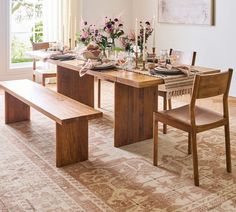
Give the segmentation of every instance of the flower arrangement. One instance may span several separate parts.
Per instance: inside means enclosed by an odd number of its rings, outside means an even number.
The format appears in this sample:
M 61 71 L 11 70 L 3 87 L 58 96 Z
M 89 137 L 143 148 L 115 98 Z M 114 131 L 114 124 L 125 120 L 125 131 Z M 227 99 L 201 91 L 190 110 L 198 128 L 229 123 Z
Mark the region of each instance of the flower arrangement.
M 106 36 L 104 36 L 102 30 L 96 29 L 94 35 L 93 33 L 92 39 L 100 48 L 101 50 L 105 50 L 108 45 L 108 40 Z
M 115 39 L 117 39 L 121 37 L 123 34 L 124 36 L 123 24 L 121 20 L 117 18 L 111 19 L 110 17 L 109 20 L 106 16 L 105 21 L 105 25 L 103 29 L 106 35 L 103 36 L 107 37 L 107 40 L 111 39 L 110 45 L 115 45 Z
M 135 36 L 133 32 L 132 32 L 128 35 L 124 33 L 122 21 L 118 18 L 111 19 L 111 18 L 106 17 L 105 20 L 105 24 L 100 27 L 99 28 L 94 25 L 89 25 L 86 21 L 83 23 L 81 32 L 79 34 L 78 32 L 77 40 L 87 46 L 90 42 L 94 42 L 99 46 L 101 50 L 105 50 L 108 47 L 115 47 L 115 39 L 119 39 L 120 42 L 122 47 L 127 51 L 132 51 L 133 47 L 135 43 Z M 146 42 L 151 35 L 152 35 L 153 31 L 153 29 L 149 21 L 144 22 L 146 23 L 140 22 L 140 29 L 138 37 L 138 46 L 140 46 L 140 50 L 142 51 L 143 50 L 144 28 L 146 28 Z
M 77 40 L 85 45 L 87 45 L 92 41 L 93 33 L 94 35 L 95 26 L 91 25 L 88 25 L 88 22 L 84 21 L 81 27 L 82 28 L 81 32 L 77 34 Z
M 82 29 L 80 33 L 78 33 L 77 40 L 85 45 L 87 45 L 91 42 L 93 41 L 98 44 L 101 48 L 102 49 L 104 49 L 109 46 L 114 47 L 115 43 L 115 40 L 119 38 L 123 35 L 124 35 L 123 27 L 123 23 L 118 18 L 110 19 L 112 18 L 108 19 L 106 16 L 105 25 L 100 28 L 96 28 L 96 26 L 94 25 L 90 25 L 85 21 L 81 27 Z
M 121 46 L 125 49 L 124 50 L 129 52 L 133 51 L 133 47 L 135 43 L 135 36 L 133 32 L 132 32 L 128 35 L 122 36 L 120 39 Z

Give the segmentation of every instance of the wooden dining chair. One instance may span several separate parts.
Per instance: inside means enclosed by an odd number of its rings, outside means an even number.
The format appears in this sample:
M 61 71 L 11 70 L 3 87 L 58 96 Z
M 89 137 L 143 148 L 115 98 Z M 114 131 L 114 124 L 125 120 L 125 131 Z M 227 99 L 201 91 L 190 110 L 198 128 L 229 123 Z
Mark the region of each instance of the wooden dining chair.
M 197 133 L 198 133 L 222 126 L 224 126 L 225 134 L 226 162 L 227 172 L 231 172 L 231 159 L 230 140 L 229 123 L 228 100 L 228 95 L 233 71 L 234 70 L 230 69 L 226 72 L 213 74 L 201 75 L 196 75 L 194 83 L 194 87 L 192 92 L 190 104 L 188 105 L 173 109 L 158 112 L 154 112 L 154 146 L 153 163 L 156 167 L 158 163 L 158 122 L 164 123 L 171 126 L 189 133 L 188 140 L 188 153 L 191 154 L 192 152 L 193 162 L 194 184 L 199 187 L 198 157 L 197 152 Z M 217 113 L 208 109 L 196 106 L 196 100 L 218 96 L 223 95 L 222 101 L 223 103 L 223 114 Z
M 45 69 L 41 69 L 37 68 L 37 60 L 35 59 L 33 59 L 33 79 L 34 83 L 36 80 L 36 76 L 40 78 L 43 86 L 45 86 L 47 77 L 48 78 L 52 78 L 57 76 L 56 71 L 57 70 Z M 42 50 L 46 50 L 50 47 L 50 43 L 48 42 L 42 42 L 40 43 L 32 43 L 32 47 L 33 51 Z
M 169 55 L 175 58 L 175 62 L 179 64 L 191 65 L 193 66 L 195 65 L 197 53 L 195 51 L 191 53 L 189 53 L 181 51 L 170 49 Z M 172 109 L 172 103 L 171 99 L 167 99 L 167 93 L 164 86 L 159 86 L 158 91 L 158 96 L 164 97 L 163 98 L 163 110 L 167 110 L 167 106 L 168 104 L 168 109 Z M 163 134 L 167 134 L 167 125 L 165 124 L 163 124 Z

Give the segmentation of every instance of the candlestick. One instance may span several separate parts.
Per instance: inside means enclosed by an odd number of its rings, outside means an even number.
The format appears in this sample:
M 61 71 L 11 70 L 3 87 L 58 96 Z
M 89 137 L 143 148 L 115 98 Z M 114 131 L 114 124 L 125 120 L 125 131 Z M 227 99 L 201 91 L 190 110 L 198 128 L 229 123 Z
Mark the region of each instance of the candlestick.
M 156 55 L 155 51 L 156 53 L 156 48 L 154 47 L 152 48 L 153 52 L 153 63 L 155 63 Z
M 138 51 L 136 51 L 135 54 L 135 69 L 139 69 L 138 62 Z
M 70 14 L 69 19 L 69 37 L 68 35 L 69 39 L 72 39 L 72 17 Z M 71 47 L 71 46 L 70 45 L 70 47 Z
M 153 20 L 153 46 L 155 49 L 156 43 L 156 25 L 155 27 L 156 24 L 156 20 L 155 22 L 156 19 L 154 15 Z
M 138 52 L 138 20 L 136 17 L 135 28 L 135 52 Z
M 72 47 L 72 40 L 73 39 L 69 38 L 69 47 L 70 51 Z
M 143 61 L 146 61 L 146 27 L 144 27 L 143 34 Z
M 146 66 L 146 61 L 143 61 L 143 66 L 142 71 L 147 71 Z
M 74 41 L 78 38 L 76 38 L 77 26 L 77 20 L 75 15 L 74 20 L 73 26 L 74 24 L 73 29 L 73 34 L 72 41 Z M 76 47 L 76 43 L 73 43 L 74 47 Z

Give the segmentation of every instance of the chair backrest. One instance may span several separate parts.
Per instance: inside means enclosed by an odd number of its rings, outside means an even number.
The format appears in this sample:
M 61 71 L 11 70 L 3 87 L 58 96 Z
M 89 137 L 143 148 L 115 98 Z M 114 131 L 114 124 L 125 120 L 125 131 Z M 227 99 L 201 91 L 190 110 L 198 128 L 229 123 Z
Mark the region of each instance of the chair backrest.
M 226 72 L 217 73 L 213 74 L 208 74 L 196 75 L 194 83 L 193 93 L 192 98 L 201 99 L 208 98 L 220 95 L 228 95 L 229 89 L 233 71 L 234 70 L 230 69 Z
M 49 48 L 50 47 L 50 43 L 48 42 L 42 42 L 38 43 L 32 43 L 32 47 L 33 51 L 41 50 L 45 50 Z
M 170 56 L 175 58 L 175 62 L 181 64 L 191 65 L 193 66 L 195 65 L 197 53 L 195 51 L 191 53 L 187 52 L 185 52 L 177 50 L 170 49 L 170 53 L 169 51 Z
M 203 75 L 197 74 L 195 77 L 192 95 L 191 97 L 190 108 L 190 113 L 191 119 L 194 123 L 195 122 L 194 111 L 197 98 L 198 99 L 202 99 L 223 95 L 223 100 L 222 100 L 224 111 L 224 117 L 228 117 L 228 97 L 233 71 L 233 69 L 229 69 L 228 71 L 219 73 L 211 74 L 201 74 Z
M 33 51 L 42 50 L 46 50 L 50 47 L 50 43 L 49 42 L 45 42 L 35 43 L 33 41 L 32 46 Z M 33 70 L 37 69 L 36 68 L 36 59 L 33 59 Z

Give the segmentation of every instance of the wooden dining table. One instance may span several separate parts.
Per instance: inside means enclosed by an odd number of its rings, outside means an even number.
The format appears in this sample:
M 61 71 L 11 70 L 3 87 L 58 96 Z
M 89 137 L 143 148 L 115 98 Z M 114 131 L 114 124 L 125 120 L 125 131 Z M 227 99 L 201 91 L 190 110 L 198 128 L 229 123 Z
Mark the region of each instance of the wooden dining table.
M 81 66 L 79 60 L 63 61 L 48 59 L 47 62 L 55 64 L 57 67 L 57 91 L 62 94 L 87 105 L 94 107 L 94 88 L 95 78 L 97 78 L 114 82 L 115 89 L 114 106 L 114 146 L 119 147 L 152 138 L 153 136 L 153 112 L 158 110 L 158 86 L 164 83 L 164 79 L 136 73 L 131 71 L 119 70 L 108 70 L 98 71 L 88 70 L 86 74 L 81 77 L 79 73 Z M 199 72 L 210 73 L 219 72 L 218 69 L 199 67 L 195 67 L 193 68 Z M 39 59 L 35 53 L 31 55 Z

